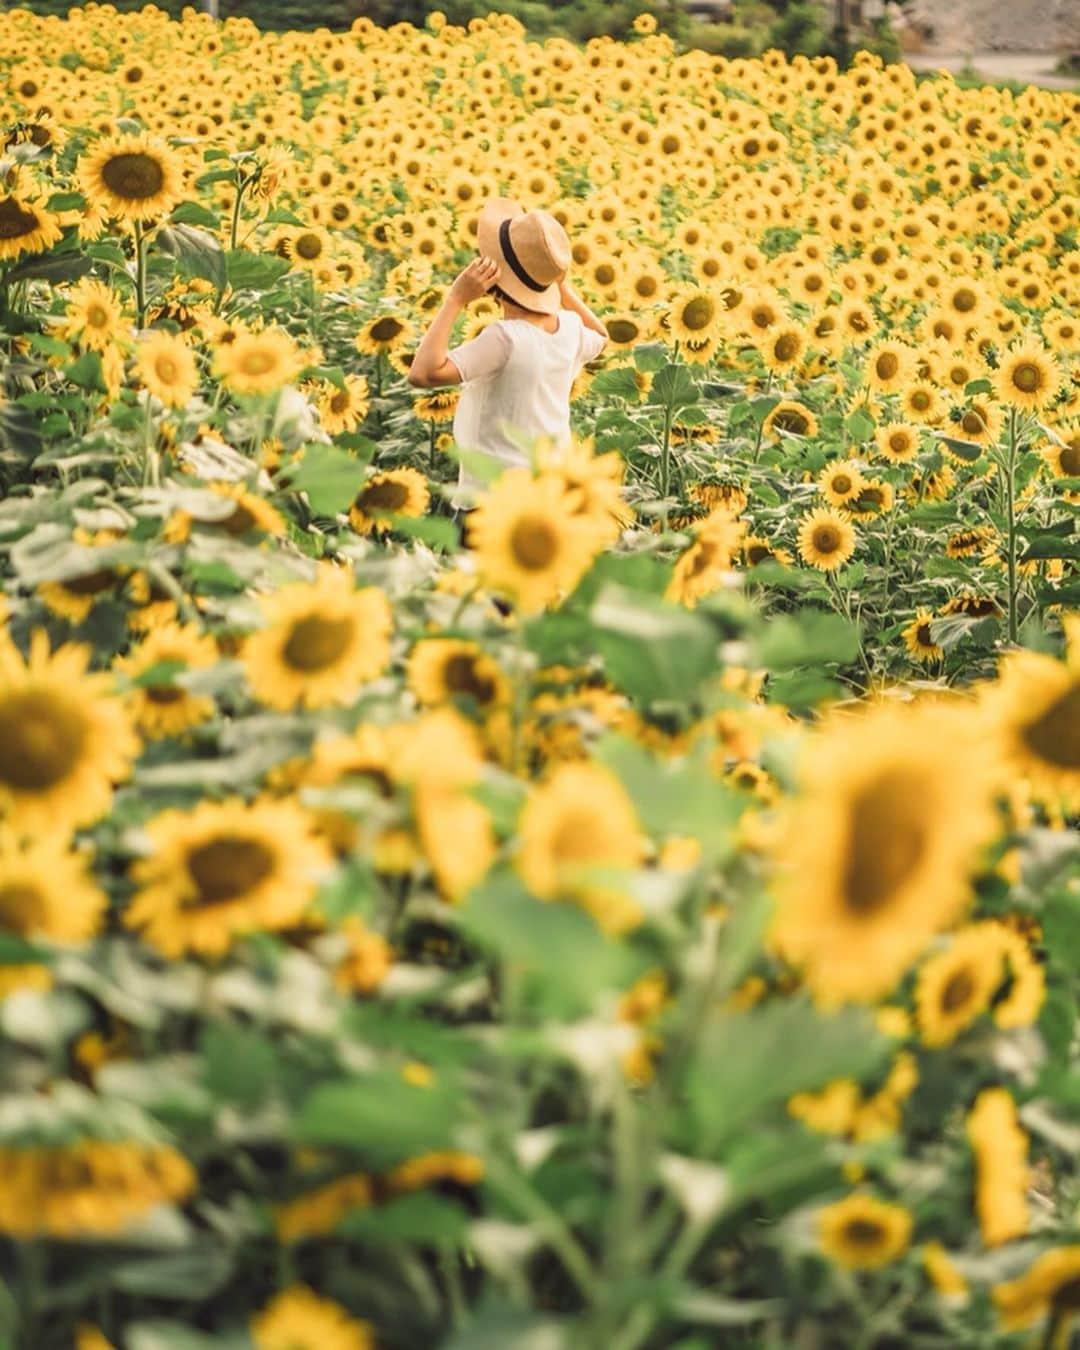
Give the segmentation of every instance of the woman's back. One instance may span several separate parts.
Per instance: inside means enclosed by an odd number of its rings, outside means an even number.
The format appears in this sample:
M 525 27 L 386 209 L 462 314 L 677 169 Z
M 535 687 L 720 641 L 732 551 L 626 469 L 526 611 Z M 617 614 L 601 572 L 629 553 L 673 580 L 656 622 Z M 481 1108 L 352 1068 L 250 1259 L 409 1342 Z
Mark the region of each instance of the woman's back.
M 575 311 L 563 310 L 558 315 L 558 326 L 553 333 L 531 320 L 506 318 L 492 322 L 477 338 L 447 353 L 460 374 L 463 387 L 454 423 L 454 438 L 463 448 L 488 453 L 508 466 L 527 464 L 527 455 L 519 441 L 546 437 L 559 446 L 570 440 L 569 397 L 572 384 L 584 364 L 597 356 L 604 346 L 604 337 L 585 326 Z M 461 484 L 476 486 L 465 475 Z

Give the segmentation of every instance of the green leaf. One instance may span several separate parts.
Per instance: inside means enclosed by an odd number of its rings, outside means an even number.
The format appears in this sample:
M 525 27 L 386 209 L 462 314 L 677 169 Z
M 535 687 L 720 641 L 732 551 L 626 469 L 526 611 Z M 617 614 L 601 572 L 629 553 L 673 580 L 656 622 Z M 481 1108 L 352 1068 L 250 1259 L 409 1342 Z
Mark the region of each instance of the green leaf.
M 664 344 L 656 343 L 647 343 L 634 348 L 634 363 L 638 371 L 655 374 L 668 362 L 668 350 Z
M 353 1149 L 371 1166 L 381 1171 L 420 1153 L 451 1147 L 461 1101 L 460 1089 L 454 1076 L 443 1070 L 428 1084 L 420 1087 L 406 1081 L 398 1071 L 388 1069 L 341 1080 L 324 1082 L 315 1088 L 300 1107 L 293 1124 L 293 1137 L 297 1143 Z
M 990 380 L 986 378 L 978 378 L 968 383 L 965 387 L 964 394 L 968 397 L 972 397 L 980 395 L 991 394 L 994 389 Z
M 86 206 L 86 198 L 79 192 L 72 191 L 70 192 L 57 192 L 50 195 L 46 203 L 46 208 L 51 212 L 62 212 L 76 210 L 84 210 Z
M 602 397 L 617 397 L 636 402 L 640 401 L 640 393 L 634 371 L 627 367 L 619 367 L 602 371 L 592 380 L 591 391 Z
M 106 393 L 107 389 L 104 379 L 102 361 L 99 352 L 88 350 L 81 354 L 72 362 L 64 367 L 64 372 L 72 383 L 91 392 Z
M 646 703 L 659 700 L 681 703 L 690 702 L 704 679 L 717 670 L 717 638 L 709 622 L 677 606 L 611 582 L 602 588 L 589 613 L 594 630 L 595 647 L 603 659 L 606 674 L 617 687 L 632 697 Z
M 606 990 L 623 987 L 632 980 L 633 956 L 625 946 L 607 938 L 591 917 L 573 903 L 537 900 L 528 894 L 516 874 L 506 870 L 496 873 L 471 893 L 459 913 L 460 926 L 478 944 L 496 955 L 512 976 L 517 996 L 539 1015 L 569 1018 L 589 1012 Z
M 1072 559 L 1080 559 L 1080 536 L 1073 534 L 1067 537 L 1048 531 L 1028 536 L 1026 547 L 1020 559 L 1023 562 L 1039 559 L 1059 558 Z
M 703 742 L 701 749 L 683 760 L 658 757 L 638 743 L 610 733 L 595 747 L 594 758 L 614 772 L 633 801 L 637 813 L 647 832 L 658 839 L 677 834 L 687 834 L 699 839 L 708 858 L 712 861 L 730 851 L 730 831 L 743 807 L 737 794 L 718 780 L 708 767 L 709 746 Z
M 306 448 L 303 458 L 289 468 L 289 487 L 294 491 L 306 493 L 313 511 L 321 515 L 334 515 L 350 507 L 367 477 L 367 466 L 351 454 L 332 445 L 313 445 Z
M 220 219 L 216 214 L 196 201 L 185 201 L 176 207 L 170 218 L 172 225 L 190 225 L 212 230 L 218 230 L 221 226 Z
M 53 958 L 52 953 L 48 950 L 10 934 L 0 932 L 0 966 L 39 963 L 48 964 Z
M 462 1330 L 445 1346 L 445 1350 L 570 1350 L 569 1334 L 562 1323 L 552 1318 L 522 1311 L 500 1303 L 488 1302 L 481 1307 Z
M 113 1267 L 110 1278 L 112 1287 L 125 1293 L 143 1297 L 157 1297 L 199 1302 L 213 1294 L 227 1283 L 233 1271 L 233 1261 L 227 1249 L 212 1242 L 204 1234 L 198 1247 L 189 1250 L 122 1261 Z
M 91 271 L 94 263 L 84 254 L 67 252 L 55 254 L 38 254 L 24 259 L 7 270 L 6 279 L 9 284 L 25 280 L 42 280 L 54 285 L 79 279 Z
M 700 1053 L 690 1069 L 688 1087 L 691 1111 L 703 1146 L 712 1155 L 770 1107 L 782 1112 L 787 1099 L 798 1092 L 819 1089 L 832 1080 L 843 1077 L 860 1081 L 880 1068 L 890 1052 L 886 1040 L 877 1033 L 872 1016 L 863 1009 L 846 1009 L 828 1016 L 817 1011 L 807 999 L 797 998 L 763 1005 L 747 1012 L 717 1017 L 705 1032 Z
M 405 1242 L 431 1246 L 453 1247 L 461 1243 L 465 1236 L 469 1222 L 469 1215 L 460 1205 L 429 1192 L 417 1192 L 371 1209 L 354 1210 L 337 1227 L 335 1232 L 377 1245 L 391 1245 Z
M 234 1103 L 244 1110 L 252 1110 L 261 1104 L 272 1091 L 278 1077 L 279 1063 L 278 1053 L 272 1043 L 259 1031 L 244 1026 L 211 1023 L 204 1028 L 200 1044 L 203 1061 L 203 1081 L 207 1089 L 218 1099 Z
M 183 275 L 197 277 L 207 280 L 218 290 L 224 289 L 226 278 L 225 256 L 220 243 L 214 236 L 193 225 L 179 224 L 160 228 L 154 237 L 154 245 L 158 250 L 175 259 L 178 268 Z
M 484 486 L 489 486 L 498 480 L 506 470 L 505 464 L 491 455 L 478 451 L 474 451 L 455 445 L 450 448 L 449 454 L 465 468 L 467 474 L 478 481 Z
M 451 552 L 457 548 L 459 541 L 459 527 L 451 520 L 445 517 L 434 516 L 412 517 L 391 513 L 387 518 L 392 522 L 394 531 L 420 540 L 432 547 Z
M 864 408 L 858 408 L 844 420 L 844 427 L 854 442 L 861 443 L 868 441 L 873 434 L 875 429 L 874 419 Z
M 847 664 L 857 659 L 859 643 L 858 631 L 851 622 L 839 615 L 809 609 L 793 615 L 773 615 L 763 627 L 758 645 L 758 661 L 770 670 L 791 670 L 797 667 L 821 663 Z
M 654 405 L 671 406 L 676 413 L 680 407 L 686 406 L 697 402 L 699 392 L 696 384 L 686 367 L 680 363 L 670 363 L 659 370 L 655 375 L 649 394 L 649 402 Z
M 230 250 L 225 253 L 225 265 L 228 284 L 235 290 L 246 290 L 263 291 L 269 289 L 290 270 L 290 262 L 273 254 L 261 253 L 257 254 L 246 250 Z
M 946 445 L 953 456 L 967 463 L 973 463 L 979 460 L 984 453 L 984 449 L 982 445 L 948 436 L 942 433 L 937 433 L 937 438 Z

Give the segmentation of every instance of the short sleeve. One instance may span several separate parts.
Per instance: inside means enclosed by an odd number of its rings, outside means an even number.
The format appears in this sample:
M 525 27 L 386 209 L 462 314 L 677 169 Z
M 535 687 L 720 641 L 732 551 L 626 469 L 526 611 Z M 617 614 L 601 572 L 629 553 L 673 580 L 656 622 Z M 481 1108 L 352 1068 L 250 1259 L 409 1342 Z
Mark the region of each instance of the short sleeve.
M 607 337 L 586 326 L 582 322 L 582 334 L 579 352 L 579 363 L 585 364 L 594 360 L 600 355 L 607 342 Z
M 456 367 L 461 377 L 462 383 L 495 375 L 505 366 L 510 352 L 511 340 L 502 325 L 498 321 L 490 324 L 475 338 L 449 351 L 448 358 Z

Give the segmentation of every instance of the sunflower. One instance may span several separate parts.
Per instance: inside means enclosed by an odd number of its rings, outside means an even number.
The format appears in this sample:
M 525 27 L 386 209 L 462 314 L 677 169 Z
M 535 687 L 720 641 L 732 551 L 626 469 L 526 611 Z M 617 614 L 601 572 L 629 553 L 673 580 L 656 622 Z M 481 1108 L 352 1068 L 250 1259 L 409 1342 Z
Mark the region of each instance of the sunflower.
M 905 385 L 900 391 L 901 412 L 910 420 L 923 425 L 931 425 L 941 421 L 947 411 L 943 397 L 935 385 L 925 380 L 916 380 Z
M 1021 1330 L 1047 1318 L 1067 1337 L 1073 1319 L 1080 1310 L 1080 1244 L 1054 1248 L 1040 1255 L 1025 1274 L 1015 1279 L 994 1286 L 991 1293 L 1004 1329 L 1009 1332 Z
M 112 784 L 127 777 L 140 746 L 123 703 L 112 695 L 112 678 L 106 674 L 87 674 L 92 650 L 83 644 L 65 644 L 50 654 L 47 634 L 37 629 L 31 639 L 29 657 L 24 661 L 10 641 L 0 641 L 0 813 L 19 831 L 56 830 L 91 824 L 108 811 L 112 798 Z
M 825 572 L 837 570 L 853 555 L 857 543 L 855 530 L 849 522 L 834 511 L 819 508 L 803 518 L 797 537 L 799 555 L 806 564 Z
M 164 142 L 145 133 L 105 138 L 81 156 L 76 169 L 80 188 L 92 206 L 100 206 L 109 216 L 128 221 L 142 221 L 167 215 L 181 199 L 184 191 L 180 164 L 175 154 Z
M 429 504 L 430 496 L 427 479 L 415 469 L 405 467 L 372 474 L 354 500 L 349 513 L 349 521 L 360 534 L 383 533 L 394 529 L 394 516 L 414 518 L 423 516 Z
M 1067 656 L 1064 663 L 1044 653 L 1022 650 L 1009 652 L 1002 661 L 998 681 L 986 687 L 983 699 L 988 728 L 1000 745 L 1012 774 L 1028 781 L 1035 795 L 1042 800 L 1059 801 L 1071 812 L 1080 802 L 1080 617 L 1071 616 L 1066 620 Z
M 532 893 L 543 899 L 571 899 L 590 912 L 605 931 L 621 932 L 641 922 L 640 907 L 608 873 L 637 867 L 643 856 L 643 841 L 634 808 L 621 783 L 609 770 L 597 764 L 561 764 L 544 783 L 533 788 L 522 811 L 518 826 L 517 868 Z
M 456 1150 L 439 1150 L 419 1155 L 409 1159 L 393 1168 L 384 1179 L 389 1191 L 398 1193 L 414 1191 L 446 1181 L 462 1187 L 474 1187 L 484 1178 L 485 1170 L 483 1160 L 474 1154 Z
M 916 362 L 915 353 L 903 343 L 890 339 L 875 344 L 866 355 L 866 377 L 869 388 L 881 393 L 895 393 L 906 384 L 914 373 Z
M 259 702 L 284 711 L 300 706 L 312 708 L 351 703 L 360 686 L 380 675 L 390 656 L 391 609 L 384 593 L 373 587 L 356 589 L 351 570 L 326 562 L 319 564 L 315 581 L 287 584 L 259 601 L 266 627 L 245 639 L 243 658 L 251 691 Z
M 835 715 L 808 743 L 800 776 L 801 791 L 791 808 L 779 849 L 782 871 L 772 939 L 783 954 L 804 968 L 811 989 L 822 1003 L 871 998 L 887 993 L 936 932 L 954 920 L 970 897 L 968 869 L 979 846 L 991 839 L 997 826 L 991 803 L 995 784 L 977 722 L 945 707 L 880 705 L 857 716 Z
M 320 387 L 316 401 L 321 427 L 331 436 L 354 431 L 366 417 L 370 405 L 368 380 L 362 375 L 347 374 L 344 378 L 342 387 L 328 383 Z
M 819 489 L 828 503 L 835 507 L 844 507 L 857 499 L 865 486 L 865 479 L 855 464 L 850 461 L 838 461 L 825 466 L 817 480 Z
M 413 649 L 408 660 L 407 682 L 420 703 L 432 705 L 450 701 L 458 697 L 468 698 L 481 712 L 505 703 L 509 696 L 509 681 L 495 660 L 472 641 L 453 638 L 422 639 Z
M 903 1255 L 909 1244 L 913 1225 L 911 1215 L 904 1208 L 861 1193 L 853 1193 L 843 1200 L 820 1209 L 817 1219 L 819 1241 L 823 1252 L 838 1264 L 851 1269 L 873 1269 L 885 1265 Z
M 98 930 L 108 903 L 107 898 L 90 877 L 87 856 L 73 851 L 59 838 L 45 834 L 21 842 L 9 833 L 0 832 L 0 927 L 4 932 L 29 940 L 42 940 L 54 943 L 82 943 L 93 937 Z
M 263 1310 L 251 1319 L 250 1332 L 255 1350 L 374 1350 L 375 1343 L 370 1325 L 352 1318 L 340 1304 L 319 1297 L 307 1286 L 296 1284 L 278 1293 Z
M 775 545 L 765 537 L 756 535 L 749 535 L 743 540 L 742 551 L 744 563 L 747 567 L 754 567 L 765 562 L 774 562 L 783 566 L 789 566 L 793 560 L 790 552 Z
M 36 595 L 51 612 L 75 625 L 82 624 L 99 602 L 114 594 L 122 579 L 121 574 L 111 567 L 94 567 L 87 571 L 58 580 L 43 582 L 36 589 Z
M 1050 442 L 1039 451 L 1041 457 L 1055 477 L 1080 478 L 1080 431 L 1072 428 L 1058 430 L 1062 443 Z
M 175 681 L 173 667 L 178 665 L 192 671 L 213 666 L 218 658 L 217 646 L 212 638 L 200 633 L 196 626 L 170 622 L 153 629 L 134 652 L 115 661 L 113 668 L 129 676 L 133 683 L 130 699 L 137 727 L 149 740 L 178 735 L 207 720 L 215 710 L 214 698 L 193 693 Z M 160 678 L 149 679 L 155 671 Z
M 936 1240 L 923 1244 L 921 1255 L 923 1267 L 935 1290 L 944 1299 L 956 1300 L 962 1302 L 966 1300 L 969 1290 L 967 1282 L 941 1243 Z
M 61 238 L 62 232 L 58 218 L 33 198 L 9 194 L 0 196 L 0 262 L 15 259 L 24 253 L 37 253 L 47 251 Z
M 145 828 L 146 850 L 130 867 L 135 894 L 124 914 L 124 923 L 173 960 L 186 952 L 222 956 L 236 937 L 248 933 L 287 928 L 299 922 L 315 894 L 319 876 L 331 863 L 327 845 L 315 835 L 311 817 L 292 800 L 245 802 L 235 798 L 221 802 L 203 800 L 191 811 L 169 810 L 151 819 Z
M 812 411 L 804 405 L 794 400 L 780 400 L 770 411 L 763 421 L 763 434 L 771 439 L 778 439 L 780 433 L 809 437 L 816 435 L 818 430 L 817 420 Z
M 671 299 L 667 311 L 670 330 L 675 337 L 681 340 L 701 340 L 713 335 L 725 312 L 720 299 L 711 291 L 703 288 L 692 287 L 680 289 Z
M 1003 416 L 998 407 L 989 401 L 976 399 L 953 412 L 952 419 L 957 438 L 983 446 L 988 446 L 996 443 L 1003 424 Z M 940 446 L 947 455 L 952 453 L 947 442 Z
M 958 559 L 975 556 L 985 553 L 994 543 L 997 537 L 993 529 L 986 526 L 974 526 L 954 533 L 947 538 L 946 545 L 946 557 Z
M 64 318 L 59 322 L 58 331 L 62 337 L 71 342 L 76 342 L 85 349 L 105 352 L 116 341 L 125 335 L 125 318 L 120 297 L 105 284 L 85 277 L 67 292 Z
M 227 388 L 236 394 L 261 394 L 274 392 L 294 380 L 306 363 L 292 336 L 278 328 L 269 328 L 259 332 L 237 332 L 232 341 L 216 346 L 213 368 Z
M 920 429 L 916 426 L 900 422 L 893 422 L 877 429 L 875 433 L 875 440 L 881 454 L 892 463 L 906 463 L 916 458 L 918 453 Z
M 919 608 L 912 622 L 901 631 L 908 653 L 916 660 L 926 665 L 943 659 L 944 649 L 934 641 L 931 626 L 934 616 L 929 609 Z
M 541 472 L 552 475 L 562 481 L 565 493 L 565 508 L 572 517 L 595 531 L 605 545 L 615 544 L 623 528 L 631 522 L 634 514 L 623 498 L 623 480 L 626 464 L 618 450 L 596 455 L 593 440 L 575 440 L 564 446 L 541 444 L 537 449 L 537 465 Z
M 193 352 L 179 336 L 160 331 L 153 331 L 139 339 L 136 369 L 138 377 L 149 393 L 168 407 L 179 408 L 186 406 L 198 388 L 198 373 Z
M 804 331 L 798 325 L 783 322 L 756 341 L 756 345 L 767 368 L 771 371 L 779 373 L 797 368 L 806 351 L 806 339 Z
M 361 354 L 370 355 L 392 352 L 404 346 L 412 336 L 413 326 L 405 316 L 387 313 L 375 317 L 362 327 L 355 339 L 355 347 Z
M 1000 945 L 993 925 L 975 924 L 961 930 L 952 937 L 947 948 L 929 957 L 920 968 L 915 992 L 916 1014 L 924 1044 L 935 1047 L 949 1044 L 986 1010 L 1003 977 L 1003 965 Z
M 429 424 L 439 424 L 453 421 L 460 399 L 460 390 L 456 388 L 438 391 L 416 398 L 413 404 L 413 410 L 418 419 Z
M 1060 369 L 1054 356 L 1037 343 L 1029 341 L 1014 346 L 1002 355 L 993 379 L 995 393 L 1002 402 L 1017 410 L 1035 412 L 1044 408 L 1056 397 L 1061 381 Z
M 290 260 L 294 269 L 314 272 L 324 266 L 329 258 L 333 247 L 330 236 L 325 229 L 315 226 L 305 226 L 292 229 L 284 237 L 282 248 L 285 256 Z
M 1015 1103 L 1010 1093 L 1002 1087 L 990 1087 L 980 1092 L 967 1119 L 967 1134 L 975 1159 L 975 1206 L 984 1243 L 991 1248 L 1021 1236 L 1028 1230 L 1027 1191 L 1031 1180 L 1027 1163 L 1028 1139 L 1018 1122 Z
M 629 311 L 620 311 L 607 315 L 602 319 L 613 347 L 617 349 L 631 349 L 646 338 L 646 328 L 639 316 Z
M 185 1200 L 196 1187 L 196 1173 L 184 1157 L 167 1145 L 85 1138 L 59 1144 L 21 1147 L 0 1146 L 0 1163 L 6 1183 L 0 1192 L 0 1230 L 21 1241 L 50 1237 L 66 1240 L 96 1236 L 115 1236 L 159 1206 Z
M 696 540 L 677 561 L 665 597 L 693 609 L 699 598 L 724 586 L 732 575 L 733 563 L 745 533 L 745 523 L 732 518 L 725 508 L 717 508 L 694 528 Z
M 450 785 L 435 781 L 420 781 L 414 786 L 413 801 L 418 836 L 441 895 L 452 903 L 458 902 L 485 876 L 494 860 L 497 850 L 491 819 L 487 810 L 467 789 L 472 784 Z
M 524 611 L 535 611 L 552 603 L 575 586 L 602 545 L 602 537 L 590 517 L 570 514 L 565 483 L 559 476 L 549 473 L 535 477 L 525 468 L 508 470 L 483 496 L 468 521 L 468 540 L 480 571 L 492 588 L 510 595 Z
M 363 1173 L 352 1173 L 335 1179 L 313 1190 L 309 1190 L 289 1201 L 274 1207 L 274 1226 L 279 1241 L 289 1244 L 311 1237 L 330 1235 L 341 1221 L 356 1210 L 370 1207 L 375 1196 L 371 1179 Z

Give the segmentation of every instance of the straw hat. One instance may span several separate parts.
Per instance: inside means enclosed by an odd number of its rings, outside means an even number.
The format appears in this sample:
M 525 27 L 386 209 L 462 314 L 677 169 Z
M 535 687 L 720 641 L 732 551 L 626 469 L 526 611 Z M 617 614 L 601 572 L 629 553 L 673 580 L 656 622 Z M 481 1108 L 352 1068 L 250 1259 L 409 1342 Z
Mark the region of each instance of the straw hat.
M 519 203 L 507 198 L 494 198 L 485 203 L 476 228 L 480 254 L 495 259 L 499 264 L 498 286 L 510 298 L 527 309 L 546 314 L 557 314 L 561 307 L 559 284 L 565 277 L 571 261 L 570 242 L 561 224 L 549 213 L 538 210 L 526 211 Z

